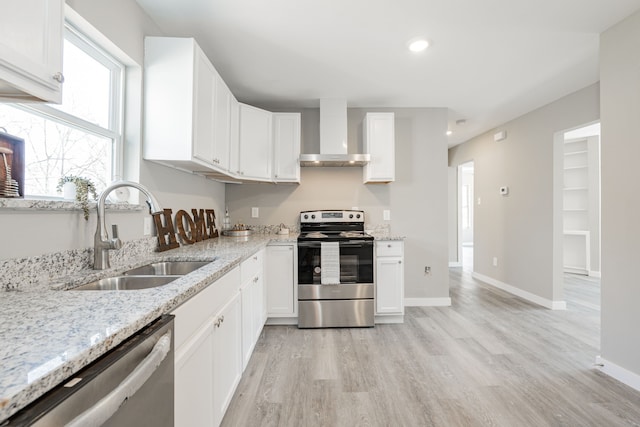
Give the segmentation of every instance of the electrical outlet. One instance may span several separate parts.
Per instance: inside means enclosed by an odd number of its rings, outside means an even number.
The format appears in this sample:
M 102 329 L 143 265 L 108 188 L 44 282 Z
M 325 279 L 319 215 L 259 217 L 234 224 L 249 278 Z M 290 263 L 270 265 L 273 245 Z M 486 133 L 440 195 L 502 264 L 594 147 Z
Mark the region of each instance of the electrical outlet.
M 383 210 L 383 220 L 388 221 L 390 221 L 390 210 Z
M 251 210 L 251 217 L 254 218 L 259 218 L 259 208 L 257 207 L 252 207 Z
M 493 257 L 493 266 L 496 267 L 498 266 L 498 259 L 497 257 Z
M 424 271 L 424 275 L 430 275 L 431 273 L 431 267 L 429 266 L 425 266 Z
M 145 217 L 143 220 L 143 235 L 146 236 L 150 236 L 152 233 L 152 218 L 150 217 Z

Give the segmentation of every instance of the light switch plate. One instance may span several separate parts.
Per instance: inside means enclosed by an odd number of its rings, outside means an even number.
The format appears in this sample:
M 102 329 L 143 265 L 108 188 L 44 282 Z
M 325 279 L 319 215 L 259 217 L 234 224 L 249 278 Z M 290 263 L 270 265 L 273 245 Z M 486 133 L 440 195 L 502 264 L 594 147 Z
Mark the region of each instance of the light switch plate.
M 390 221 L 390 210 L 383 210 L 383 220 L 388 221 Z
M 254 218 L 258 218 L 259 216 L 259 208 L 257 207 L 252 207 L 251 210 L 251 217 Z

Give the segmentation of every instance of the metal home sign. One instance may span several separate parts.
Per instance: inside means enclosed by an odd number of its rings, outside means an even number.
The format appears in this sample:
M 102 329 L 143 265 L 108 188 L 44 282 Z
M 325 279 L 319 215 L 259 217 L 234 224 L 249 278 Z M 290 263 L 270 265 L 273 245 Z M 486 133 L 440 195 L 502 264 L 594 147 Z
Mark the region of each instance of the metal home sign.
M 172 218 L 172 209 L 164 209 L 163 212 L 152 213 L 156 229 L 159 244 L 158 251 L 160 252 L 179 247 L 181 245 L 177 242 L 175 229 L 177 228 L 180 239 L 183 244 L 192 244 L 199 241 L 218 237 L 219 235 L 215 222 L 215 213 L 213 209 L 192 209 L 190 214 L 184 210 L 179 210 L 175 215 L 174 221 Z

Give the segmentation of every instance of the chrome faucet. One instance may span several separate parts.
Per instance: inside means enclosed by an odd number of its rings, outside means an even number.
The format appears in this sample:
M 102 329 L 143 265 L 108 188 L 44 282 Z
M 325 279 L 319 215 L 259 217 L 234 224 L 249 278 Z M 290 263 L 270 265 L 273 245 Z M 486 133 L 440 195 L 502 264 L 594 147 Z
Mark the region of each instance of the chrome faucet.
M 97 203 L 97 226 L 94 238 L 94 269 L 100 270 L 110 268 L 109 257 L 109 250 L 114 249 L 121 249 L 122 243 L 118 236 L 117 229 L 117 225 L 113 225 L 113 238 L 109 239 L 106 227 L 105 212 L 105 205 L 108 195 L 115 189 L 122 187 L 131 187 L 137 189 L 146 196 L 150 214 L 158 212 L 162 212 L 162 208 L 156 199 L 147 188 L 138 183 L 127 181 L 116 181 L 111 184 L 101 193 Z

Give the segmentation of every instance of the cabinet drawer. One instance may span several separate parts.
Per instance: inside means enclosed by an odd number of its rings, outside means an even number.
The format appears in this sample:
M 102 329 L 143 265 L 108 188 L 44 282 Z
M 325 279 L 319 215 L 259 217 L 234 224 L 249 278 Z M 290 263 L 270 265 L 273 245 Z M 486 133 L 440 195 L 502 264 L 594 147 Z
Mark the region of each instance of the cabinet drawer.
M 377 241 L 376 244 L 376 254 L 378 257 L 383 256 L 403 256 L 403 241 Z
M 203 325 L 207 320 L 215 315 L 222 307 L 226 303 L 230 300 L 239 287 L 239 269 L 235 268 L 195 295 L 190 299 L 178 307 L 172 312 L 176 317 L 174 325 L 175 341 L 175 348 L 177 349 Z
M 241 263 L 240 267 L 241 273 L 241 283 L 243 284 L 257 275 L 257 274 L 262 275 L 261 273 L 263 265 L 264 250 L 261 250 L 256 253 L 252 255 Z

